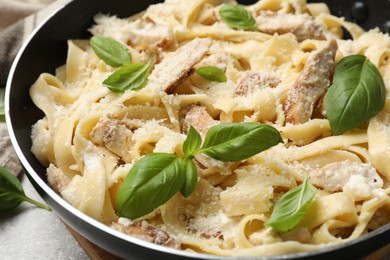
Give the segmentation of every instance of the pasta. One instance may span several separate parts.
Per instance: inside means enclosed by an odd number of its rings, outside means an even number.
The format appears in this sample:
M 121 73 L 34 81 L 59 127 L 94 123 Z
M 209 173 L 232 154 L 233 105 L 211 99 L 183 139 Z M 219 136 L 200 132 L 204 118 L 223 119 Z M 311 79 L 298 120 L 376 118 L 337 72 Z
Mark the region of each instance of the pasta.
M 167 0 L 163 3 L 150 6 L 144 13 L 125 19 L 99 14 L 95 15 L 95 24 L 90 29 L 90 33 L 113 39 L 123 44 L 131 54 L 133 64 L 151 64 L 147 84 L 141 89 L 116 93 L 103 86 L 102 82 L 117 70 L 99 58 L 86 40 L 69 40 L 66 64 L 56 70 L 55 76 L 43 72 L 30 89 L 31 100 L 46 114 L 32 128 L 32 151 L 38 160 L 47 167 L 48 182 L 67 202 L 84 213 L 123 232 L 159 244 L 202 253 L 230 256 L 271 255 L 316 250 L 355 239 L 390 222 L 390 97 L 386 96 L 385 109 L 357 128 L 338 136 L 333 135 L 323 102 L 324 93 L 331 83 L 334 67 L 343 57 L 354 54 L 363 54 L 379 69 L 388 92 L 390 89 L 390 37 L 376 29 L 365 32 L 358 26 L 332 15 L 325 4 L 311 4 L 297 0 L 262 0 L 244 8 L 254 16 L 258 32 L 231 28 L 221 20 L 218 9 L 227 4 L 237 5 L 236 1 L 204 0 Z M 129 220 L 118 216 L 116 205 L 116 194 L 133 165 L 147 154 L 156 153 L 183 154 L 183 143 L 191 125 L 204 137 L 210 126 L 235 122 L 258 122 L 274 126 L 284 139 L 282 143 L 240 162 L 221 162 L 203 154 L 196 155 L 198 182 L 195 190 L 187 199 L 178 193 L 151 213 L 136 220 Z M 264 225 L 269 219 L 276 203 L 285 193 L 303 182 L 305 175 L 319 189 L 305 215 L 296 227 L 284 234 Z M 192 71 L 203 66 L 212 66 L 224 71 L 227 82 L 216 82 L 205 79 Z M 353 40 L 342 40 L 342 27 L 351 33 Z

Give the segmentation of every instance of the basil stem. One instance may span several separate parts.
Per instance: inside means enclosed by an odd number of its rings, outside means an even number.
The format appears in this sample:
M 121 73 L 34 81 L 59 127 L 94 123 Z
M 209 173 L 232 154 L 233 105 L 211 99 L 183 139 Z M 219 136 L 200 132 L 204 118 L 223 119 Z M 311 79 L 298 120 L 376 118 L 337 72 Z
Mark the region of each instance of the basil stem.
M 219 68 L 214 66 L 203 66 L 205 67 L 201 67 L 196 70 L 197 74 L 206 79 L 211 81 L 220 82 L 226 82 L 227 80 L 227 78 L 223 71 Z
M 6 169 L 4 167 L 0 167 L 0 213 L 2 213 L 10 211 L 18 206 L 23 202 L 28 202 L 35 205 L 39 207 L 51 211 L 50 207 L 37 201 L 31 199 L 26 196 L 24 192 L 23 188 L 18 179 L 11 173 Z
M 202 152 L 215 159 L 226 162 L 232 162 L 246 159 L 271 147 L 283 142 L 279 132 L 276 129 L 269 125 L 249 122 L 243 123 L 231 123 L 216 125 L 210 128 L 207 133 L 202 147 L 198 152 Z
M 128 64 L 122 67 L 115 72 L 106 79 L 103 83 L 104 86 L 108 88 L 112 91 L 122 93 L 129 89 L 132 90 L 139 90 L 143 88 L 146 84 L 149 70 L 151 63 L 146 64 Z
M 5 87 L 0 87 L 0 122 L 5 122 Z
M 127 64 L 131 63 L 131 56 L 129 51 L 126 46 L 112 39 L 100 36 L 93 36 L 90 41 L 91 46 L 95 53 L 101 59 L 107 64 L 113 67 L 118 67 Z
M 240 6 L 236 5 L 223 5 L 219 10 L 219 14 L 223 21 L 230 27 L 237 29 L 250 30 L 257 31 L 256 21 L 255 20 L 251 14 L 247 10 Z
M 351 55 L 344 58 L 337 64 L 334 77 L 334 82 L 327 92 L 325 98 L 325 104 L 328 118 L 334 135 L 339 135 L 354 128 L 379 113 L 384 107 L 386 95 L 386 89 L 381 75 L 376 66 L 369 61 L 365 56 L 359 55 Z
M 271 217 L 265 224 L 265 226 L 270 227 L 279 232 L 286 232 L 294 228 L 301 221 L 305 214 L 310 203 L 314 197 L 317 191 L 317 189 L 308 181 L 306 176 L 302 184 L 290 190 L 282 196 L 276 204 L 271 215 Z

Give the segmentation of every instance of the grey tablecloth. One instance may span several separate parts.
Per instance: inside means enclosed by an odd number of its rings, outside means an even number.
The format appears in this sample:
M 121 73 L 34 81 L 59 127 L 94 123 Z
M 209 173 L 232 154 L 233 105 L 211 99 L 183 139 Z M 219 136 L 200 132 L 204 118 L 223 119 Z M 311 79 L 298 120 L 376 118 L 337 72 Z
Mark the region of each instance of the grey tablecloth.
M 17 209 L 9 213 L 4 214 L 0 214 L 0 259 L 8 260 L 31 259 L 88 259 L 87 255 L 54 212 L 49 212 L 26 203 L 22 203 Z M 0 87 L 4 87 L 6 82 L 8 71 L 17 52 L 24 41 L 37 25 L 55 9 L 61 4 L 62 0 L 0 0 Z M 18 176 L 22 183 L 26 195 L 41 202 L 42 200 L 22 171 L 21 166 L 13 149 L 9 139 L 5 123 L 0 123 L 0 165 L 5 167 Z

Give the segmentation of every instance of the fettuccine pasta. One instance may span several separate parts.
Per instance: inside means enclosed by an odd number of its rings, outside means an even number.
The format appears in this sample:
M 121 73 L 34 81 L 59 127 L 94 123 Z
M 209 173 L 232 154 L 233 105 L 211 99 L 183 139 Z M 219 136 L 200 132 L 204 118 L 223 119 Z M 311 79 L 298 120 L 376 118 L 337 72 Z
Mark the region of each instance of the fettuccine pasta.
M 331 83 L 334 67 L 343 57 L 354 54 L 363 54 L 378 68 L 384 80 L 386 88 L 390 92 L 390 37 L 376 29 L 366 32 L 356 25 L 332 15 L 325 4 L 309 4 L 300 0 L 261 0 L 255 4 L 243 7 L 253 15 L 258 31 L 231 28 L 222 21 L 218 11 L 224 4 L 237 5 L 236 1 L 204 0 L 167 0 L 163 3 L 153 5 L 141 14 L 125 19 L 99 14 L 95 15 L 95 23 L 90 29 L 90 33 L 113 39 L 125 45 L 131 54 L 133 63 L 151 64 L 146 87 L 115 94 L 101 83 L 116 70 L 98 57 L 87 40 L 69 40 L 66 64 L 56 70 L 55 76 L 43 72 L 30 89 L 32 100 L 46 115 L 32 127 L 32 151 L 38 160 L 47 167 L 48 182 L 67 202 L 82 212 L 118 230 L 158 244 L 203 253 L 228 256 L 274 255 L 316 250 L 355 239 L 390 222 L 390 98 L 386 96 L 385 109 L 359 127 L 338 136 L 332 135 L 323 100 L 324 93 Z M 150 153 L 184 154 L 182 146 L 191 124 L 204 137 L 210 126 L 233 122 L 257 122 L 272 125 L 280 132 L 284 142 L 246 160 L 232 163 L 218 161 L 204 154 L 197 155 L 194 159 L 197 167 L 198 181 L 195 191 L 187 198 L 178 193 L 155 211 L 139 219 L 129 220 L 118 216 L 115 202 L 117 192 L 135 162 Z M 284 234 L 264 225 L 270 218 L 275 204 L 283 194 L 302 183 L 307 174 L 310 181 L 318 190 L 304 217 L 295 228 Z M 227 78 L 227 82 L 216 82 L 205 79 L 193 71 L 203 66 L 213 66 L 222 70 Z M 354 39 L 342 40 L 342 27 L 348 31 Z M 318 84 L 324 84 L 321 90 L 316 89 Z

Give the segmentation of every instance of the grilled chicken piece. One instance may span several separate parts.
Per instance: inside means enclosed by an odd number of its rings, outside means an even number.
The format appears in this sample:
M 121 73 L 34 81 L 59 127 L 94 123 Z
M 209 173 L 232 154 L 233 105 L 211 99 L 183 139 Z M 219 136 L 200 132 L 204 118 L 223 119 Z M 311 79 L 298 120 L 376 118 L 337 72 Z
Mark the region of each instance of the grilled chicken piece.
M 312 239 L 312 235 L 308 229 L 307 227 L 298 227 L 282 235 L 283 240 L 288 240 L 297 241 L 301 243 L 310 243 L 310 242 Z
M 193 105 L 184 110 L 186 111 L 184 111 L 185 115 L 182 124 L 182 132 L 187 134 L 189 130 L 191 125 L 199 132 L 202 137 L 204 137 L 211 126 L 218 124 L 218 121 L 214 120 L 207 112 L 205 107 L 200 105 Z
M 46 171 L 47 179 L 48 182 L 51 188 L 56 192 L 60 194 L 69 184 L 71 180 L 57 167 L 53 164 L 50 164 Z
M 174 38 L 172 29 L 167 25 L 157 23 L 149 17 L 140 18 L 132 22 L 127 21 L 114 16 L 110 16 L 99 14 L 94 17 L 96 24 L 90 30 L 93 35 L 102 35 L 119 41 L 124 42 L 133 47 L 138 47 L 144 45 L 153 49 L 156 48 L 165 48 L 173 42 Z M 112 27 L 119 28 L 113 31 Z
M 180 243 L 172 237 L 167 233 L 149 224 L 143 220 L 137 221 L 133 221 L 123 218 L 119 218 L 119 220 L 111 223 L 111 227 L 114 229 L 124 233 L 144 240 L 150 242 L 157 244 L 178 249 L 180 248 Z
M 92 130 L 90 134 L 90 137 L 93 142 L 98 145 L 105 146 L 109 150 L 121 157 L 123 161 L 128 162 L 132 160 L 129 147 L 133 146 L 132 135 L 133 135 L 132 131 L 115 119 L 105 118 L 101 118 Z
M 175 51 L 164 58 L 161 63 L 157 64 L 154 69 L 150 76 L 150 80 L 154 82 L 164 91 L 169 94 L 173 93 L 179 84 L 182 82 L 190 75 L 195 64 L 202 60 L 203 58 L 209 50 L 212 40 L 208 38 L 197 38 L 182 46 Z
M 326 40 L 325 29 L 323 25 L 315 21 L 314 18 L 307 14 L 289 14 L 266 11 L 263 11 L 255 18 L 259 31 L 272 35 L 276 33 L 281 34 L 291 33 L 295 35 L 298 41 L 302 41 L 308 39 Z
M 374 168 L 370 165 L 357 162 L 349 161 L 344 161 L 342 162 L 337 162 L 331 163 L 323 167 L 318 169 L 310 174 L 309 179 L 312 184 L 327 191 L 331 192 L 335 192 L 345 190 L 347 186 L 347 188 L 357 189 L 359 193 L 366 193 L 365 189 L 369 189 L 368 193 L 370 194 L 372 189 L 379 188 L 383 187 L 383 181 Z
M 275 76 L 271 74 L 265 73 L 260 73 L 252 71 L 247 71 L 243 73 L 243 74 L 239 79 L 235 87 L 234 95 L 237 96 L 245 96 L 249 95 L 258 89 L 273 88 L 277 86 L 280 82 L 280 79 Z
M 216 52 L 218 53 L 212 53 L 211 55 L 207 56 L 203 59 L 197 64 L 197 67 L 208 66 L 214 66 L 224 71 L 226 71 L 227 66 L 229 57 L 228 56 L 226 53 L 220 53 Z
M 301 73 L 290 90 L 289 90 L 287 98 L 285 102 L 284 109 L 286 117 L 286 123 L 299 124 L 307 122 L 311 117 L 315 106 L 325 93 L 331 82 L 334 73 L 335 65 L 334 61 L 337 49 L 337 44 L 335 40 L 330 40 L 323 48 L 312 53 L 308 59 Z
M 135 46 L 135 45 L 139 46 L 146 45 L 152 47 L 158 47 L 163 48 L 171 44 L 174 38 L 172 30 L 169 26 L 160 24 L 156 24 L 151 18 L 147 17 L 136 20 L 132 24 L 131 22 L 129 33 L 129 44 Z

